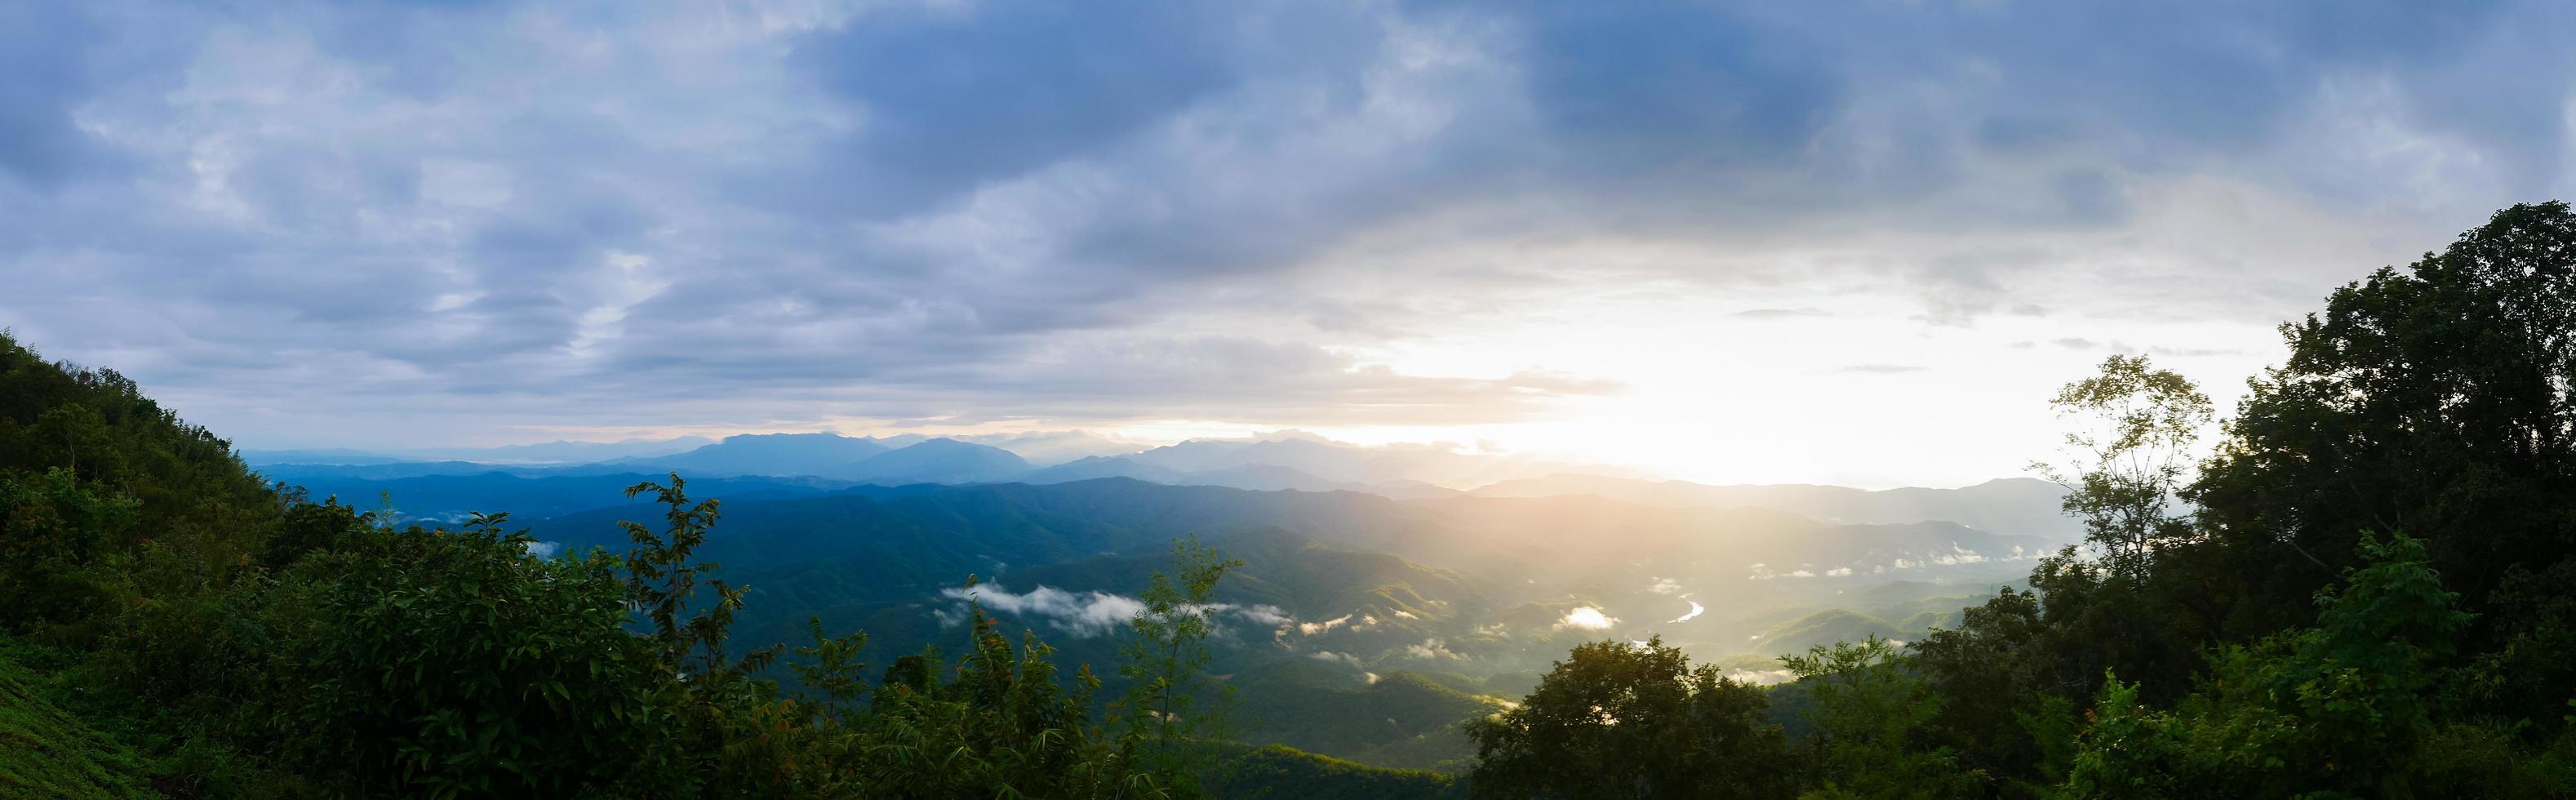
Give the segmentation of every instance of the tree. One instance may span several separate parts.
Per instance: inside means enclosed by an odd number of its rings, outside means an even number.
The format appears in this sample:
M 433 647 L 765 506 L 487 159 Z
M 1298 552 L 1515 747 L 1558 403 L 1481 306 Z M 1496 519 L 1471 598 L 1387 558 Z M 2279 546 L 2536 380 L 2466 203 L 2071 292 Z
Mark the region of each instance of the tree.
M 625 489 L 628 497 L 650 492 L 666 507 L 664 532 L 658 534 L 638 523 L 623 520 L 619 524 L 635 545 L 623 559 L 631 601 L 642 610 L 650 626 L 650 635 L 671 666 L 710 681 L 762 670 L 776 656 L 776 648 L 752 652 L 737 663 L 724 648 L 724 641 L 748 587 L 735 587 L 720 579 L 709 579 L 705 588 L 714 601 L 703 613 L 685 620 L 680 617 L 699 593 L 699 575 L 719 571 L 718 563 L 689 561 L 720 515 L 718 500 L 690 503 L 685 493 L 685 482 L 674 472 L 668 487 L 647 480 Z
M 85 475 L 95 478 L 114 476 L 122 460 L 114 445 L 113 434 L 106 420 L 97 411 L 78 403 L 67 403 L 38 415 L 33 428 L 38 440 L 54 448 L 65 470 L 76 476 Z M 81 469 L 84 457 L 89 461 L 89 469 Z
M 736 587 L 718 578 L 699 583 L 702 575 L 720 570 L 717 563 L 690 561 L 720 516 L 718 500 L 691 502 L 685 492 L 685 482 L 674 472 L 668 486 L 646 481 L 626 488 L 628 498 L 651 492 L 664 507 L 665 529 L 659 533 L 630 520 L 619 523 L 634 545 L 622 559 L 629 606 L 640 610 L 663 668 L 681 679 L 675 708 L 680 746 L 694 762 L 689 769 L 712 796 L 776 792 L 791 776 L 781 775 L 780 761 L 796 757 L 789 749 L 744 744 L 771 744 L 777 715 L 775 683 L 754 677 L 776 659 L 782 645 L 754 650 L 736 659 L 724 645 L 748 587 Z M 702 590 L 712 601 L 701 612 L 683 617 Z
M 1669 798 L 1785 798 L 1794 791 L 1796 773 L 1785 733 L 1764 714 L 1767 702 L 1761 688 L 1727 679 L 1714 664 L 1693 668 L 1685 654 L 1655 638 L 1642 646 L 1610 640 L 1576 646 L 1566 661 L 1558 662 L 1519 706 L 1466 726 L 1480 753 L 1469 784 L 1475 798 L 1586 800 Z
M 2219 612 L 2212 592 L 2195 583 L 2203 573 L 2174 566 L 2191 562 L 2199 539 L 2192 516 L 2174 511 L 2200 430 L 2213 418 L 2212 402 L 2191 381 L 2172 371 L 2157 369 L 2143 356 L 2112 355 L 2102 362 L 2096 375 L 2065 384 L 2050 402 L 2060 419 L 2073 423 L 2064 438 L 2066 465 L 2035 463 L 2031 467 L 2067 488 L 2061 509 L 2084 525 L 2085 543 L 2042 558 L 2030 576 L 2040 622 L 2026 648 L 2016 646 L 2017 672 L 2033 680 L 2035 687 L 2071 702 L 2092 696 L 2106 671 L 2150 679 L 2147 685 L 2171 692 L 2196 663 L 2195 644 Z M 1994 602 L 2009 605 L 2022 601 L 2001 596 Z
M 1823 786 L 1804 797 L 1835 798 L 1937 798 L 1974 796 L 1983 787 L 1983 774 L 1959 767 L 1951 750 L 1925 742 L 1924 730 L 1942 709 L 1945 698 L 1933 691 L 1896 645 L 1874 635 L 1864 642 L 1813 647 L 1806 655 L 1784 655 L 1779 659 L 1813 698 L 1812 720 L 1821 739 Z
M 1231 705 L 1233 686 L 1221 686 L 1211 695 L 1205 669 L 1213 656 L 1205 644 L 1214 627 L 1213 591 L 1224 575 L 1244 564 L 1202 545 L 1193 537 L 1173 543 L 1171 576 L 1156 570 L 1140 597 L 1145 609 L 1129 622 L 1135 636 L 1125 648 L 1126 661 L 1119 670 L 1130 684 L 1124 701 L 1126 717 L 1125 745 L 1146 768 L 1174 777 L 1177 790 L 1196 792 L 1199 765 L 1209 760 L 1208 747 L 1225 736 L 1225 716 Z
M 89 568 L 94 559 L 135 525 L 139 504 L 94 483 L 78 482 L 68 468 L 56 467 L 35 475 L 0 471 L 0 606 L 11 610 L 0 631 L 73 618 L 95 604 L 101 592 Z
M 1078 669 L 1070 690 L 1057 680 L 1052 649 L 1027 632 L 1016 648 L 979 605 L 970 603 L 969 653 L 950 676 L 942 678 L 936 651 L 897 658 L 878 684 L 866 715 L 856 722 L 845 745 L 858 796 L 969 800 L 998 797 L 1067 798 L 1169 798 L 1179 794 L 1175 776 L 1137 763 L 1124 743 L 1112 744 L 1091 722 L 1092 699 L 1101 682 L 1085 668 Z
M 2062 504 L 2066 513 L 2082 522 L 2088 543 L 2107 569 L 2133 579 L 2144 574 L 2156 551 L 2191 538 L 2190 519 L 2168 511 L 2193 457 L 2191 447 L 2214 414 L 2211 401 L 2191 381 L 2171 371 L 2152 368 L 2145 356 L 2112 355 L 2105 359 L 2098 375 L 2064 385 L 2051 404 L 2061 418 L 2079 419 L 2078 427 L 2064 436 L 2070 463 L 2062 468 L 2039 462 L 2031 467 L 2070 489 Z
M 2006 796 L 2035 797 L 2062 777 L 2071 731 L 2072 704 L 2060 693 L 2091 683 L 2066 679 L 2065 651 L 2081 646 L 2065 641 L 2066 632 L 2047 623 L 2037 592 L 2005 589 L 1984 603 L 1963 609 L 1962 621 L 1956 629 L 1935 629 L 1911 645 L 1911 664 L 1922 672 L 1930 691 L 1943 699 L 1927 726 L 1930 741 L 1957 753 L 1962 766 L 1987 773 Z

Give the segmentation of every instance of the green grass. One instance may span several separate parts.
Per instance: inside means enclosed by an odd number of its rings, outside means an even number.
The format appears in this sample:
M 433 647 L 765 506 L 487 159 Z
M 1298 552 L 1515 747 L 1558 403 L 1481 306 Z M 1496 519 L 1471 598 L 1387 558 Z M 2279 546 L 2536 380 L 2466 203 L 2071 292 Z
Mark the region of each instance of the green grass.
M 146 770 L 137 754 L 45 700 L 36 689 L 40 679 L 35 673 L 0 656 L 0 796 L 57 798 L 84 800 L 95 798 L 153 798 L 159 796 L 146 787 Z
M 1210 787 L 1217 796 L 1241 800 L 1454 800 L 1466 796 L 1464 779 L 1431 771 L 1381 768 L 1273 745 L 1236 750 L 1224 758 Z

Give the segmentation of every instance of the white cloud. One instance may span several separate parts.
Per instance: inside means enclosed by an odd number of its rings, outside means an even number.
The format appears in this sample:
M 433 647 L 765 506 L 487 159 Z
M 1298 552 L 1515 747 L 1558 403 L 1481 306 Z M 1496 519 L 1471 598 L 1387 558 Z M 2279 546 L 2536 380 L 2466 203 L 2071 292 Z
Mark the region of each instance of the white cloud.
M 1298 623 L 1295 627 L 1301 634 L 1310 636 L 1325 632 L 1346 624 L 1353 618 L 1354 614 L 1345 614 L 1341 616 L 1320 622 L 1310 622 Z
M 1231 614 L 1254 624 L 1266 627 L 1282 626 L 1291 621 L 1291 617 L 1277 606 L 1265 604 L 1257 604 L 1246 606 L 1223 603 L 1217 603 L 1206 607 L 1213 612 Z
M 1580 606 L 1572 609 L 1565 613 L 1556 624 L 1555 628 L 1562 629 L 1571 628 L 1596 631 L 1609 629 L 1619 622 L 1618 618 L 1605 615 L 1600 608 L 1589 606 Z
M 1026 593 L 1013 593 L 993 583 L 975 587 L 942 589 L 941 595 L 953 599 L 972 600 L 993 611 L 1047 618 L 1054 626 L 1078 637 L 1097 636 L 1113 632 L 1127 625 L 1146 610 L 1142 601 L 1135 598 L 1096 591 L 1078 594 L 1042 585 Z
M 1408 646 L 1406 652 L 1409 657 L 1421 660 L 1464 660 L 1464 656 L 1448 648 L 1443 639 L 1435 637 L 1425 639 L 1422 643 Z
M 12 27 L 41 32 L 1 81 L 13 134 L 0 156 L 0 315 L 50 355 L 120 367 L 215 429 L 255 446 L 404 446 L 593 426 L 655 431 L 722 420 L 1043 420 L 1074 426 L 1323 424 L 1354 436 L 1488 438 L 1713 480 L 1974 481 L 2014 471 L 2052 432 L 2002 392 L 2055 385 L 2093 353 L 2010 351 L 2014 343 L 2080 339 L 2161 348 L 2221 397 L 2278 350 L 2270 326 L 2373 267 L 2412 258 L 2502 203 L 2566 185 L 2568 52 L 2535 32 L 2568 28 L 2566 7 L 2528 2 L 2368 13 L 2321 39 L 2302 15 L 2220 3 L 2155 20 L 1956 3 L 1895 3 L 1866 12 L 1588 9 L 1577 37 L 1550 6 L 1240 4 L 1233 24 L 1175 25 L 1150 4 L 1060 18 L 1044 4 L 948 3 L 936 15 L 880 14 L 830 2 L 613 5 L 579 12 L 515 5 L 28 4 Z M 1604 57 L 1639 40 L 1721 56 L 1731 91 L 1710 92 L 1674 59 Z M 997 68 L 941 77 L 878 64 L 928 46 Z M 1782 345 L 1713 355 L 1692 342 L 1758 336 Z M 2035 41 L 2105 48 L 2077 64 Z M 1637 96 L 1605 105 L 1593 82 L 1610 80 Z M 1017 47 L 1034 30 L 1070 44 Z M 1837 372 L 1872 363 L 1921 371 Z

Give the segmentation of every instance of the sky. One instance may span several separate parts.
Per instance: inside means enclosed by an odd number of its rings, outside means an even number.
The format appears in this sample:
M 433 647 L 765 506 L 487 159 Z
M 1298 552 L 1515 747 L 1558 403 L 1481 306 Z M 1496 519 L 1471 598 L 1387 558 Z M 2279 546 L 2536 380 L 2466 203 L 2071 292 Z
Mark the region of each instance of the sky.
M 982 432 L 1081 428 L 1149 443 L 1292 427 L 1358 443 L 1426 442 L 1610 463 L 1699 481 L 1955 486 L 2022 472 L 2062 430 L 2044 399 L 2112 352 L 2142 353 L 2203 383 L 2225 408 L 2283 351 L 2275 328 L 2376 267 L 2412 262 L 2505 205 L 2568 195 L 2576 105 L 2576 8 L 2563 3 L 1523 2 L 370 2 L 0 3 L 0 325 L 49 356 L 121 370 L 182 414 L 248 447 L 398 448 L 792 430 Z

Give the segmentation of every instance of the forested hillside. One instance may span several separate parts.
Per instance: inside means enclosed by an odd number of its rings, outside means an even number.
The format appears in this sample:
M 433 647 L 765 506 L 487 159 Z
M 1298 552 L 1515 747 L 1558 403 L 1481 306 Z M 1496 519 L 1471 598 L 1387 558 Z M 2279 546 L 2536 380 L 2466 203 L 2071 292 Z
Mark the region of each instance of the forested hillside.
M 2112 356 L 2050 401 L 2073 429 L 2052 468 L 2083 541 L 2064 545 L 1942 521 L 1831 523 L 1780 511 L 1592 496 L 1443 496 L 1408 502 L 1353 492 L 1264 492 L 1104 478 L 1049 485 L 873 486 L 796 479 L 556 476 L 508 479 L 548 518 L 526 523 L 497 507 L 442 523 L 263 481 L 216 434 L 187 424 L 116 372 L 52 363 L 3 335 L 0 339 L 0 795 L 83 797 L 1349 797 L 1684 798 L 2576 797 L 2576 213 L 2557 203 L 2508 208 L 2442 252 L 2336 290 L 2323 311 L 2283 327 L 2288 354 L 2224 420 L 2200 388 L 2140 356 Z M 964 476 L 1020 468 L 981 451 L 941 446 Z M 549 505 L 557 492 L 623 492 L 594 506 Z M 452 491 L 453 480 L 386 474 L 412 492 Z

